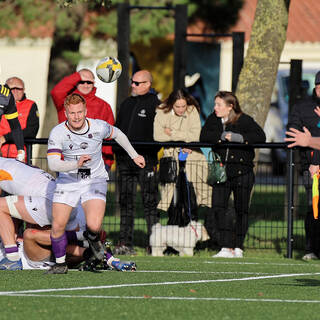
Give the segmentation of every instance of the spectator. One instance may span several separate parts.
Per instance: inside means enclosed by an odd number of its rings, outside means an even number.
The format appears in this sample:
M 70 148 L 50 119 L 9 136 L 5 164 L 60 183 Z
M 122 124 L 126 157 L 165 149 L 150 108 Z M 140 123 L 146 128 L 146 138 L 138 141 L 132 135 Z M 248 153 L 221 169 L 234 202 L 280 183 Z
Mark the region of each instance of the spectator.
M 104 248 L 100 240 L 99 235 L 105 211 L 108 174 L 102 160 L 101 148 L 103 139 L 115 139 L 128 153 L 137 166 L 144 167 L 145 163 L 144 158 L 137 154 L 127 138 L 120 130 L 104 121 L 96 119 L 87 119 L 86 114 L 86 100 L 75 92 L 65 98 L 65 112 L 67 119 L 66 123 L 62 123 L 53 128 L 50 133 L 48 143 L 48 152 L 47 156 L 49 168 L 54 171 L 59 173 L 53 198 L 53 207 L 52 214 L 53 218 L 51 236 L 52 249 L 56 259 L 56 264 L 46 273 L 53 274 L 62 274 L 67 273 L 66 256 L 67 236 L 65 232 L 65 228 L 73 208 L 81 203 L 85 213 L 87 229 L 84 233 L 84 237 L 88 242 L 96 259 L 102 261 L 104 257 Z
M 219 148 L 214 151 L 220 155 L 223 162 L 226 166 L 227 180 L 225 183 L 215 185 L 212 189 L 212 208 L 213 218 L 218 224 L 220 252 L 212 257 L 239 258 L 243 257 L 243 247 L 244 241 L 248 227 L 248 215 L 250 196 L 254 183 L 255 178 L 253 170 L 254 165 L 253 161 L 255 154 L 253 147 L 243 148 L 236 148 Z M 266 138 L 263 129 L 248 115 L 242 112 L 237 98 L 233 93 L 226 91 L 219 91 L 215 97 L 214 111 L 207 119 L 200 135 L 200 141 L 216 144 L 222 144 L 226 142 L 240 143 L 244 144 L 263 143 Z M 233 191 L 235 215 L 235 238 L 233 235 L 233 219 L 227 216 L 228 204 L 231 193 Z
M 25 92 L 25 88 L 23 80 L 17 77 L 11 77 L 6 80 L 6 84 L 10 89 L 14 97 L 18 114 L 18 118 L 23 134 L 24 138 L 36 138 L 39 128 L 39 116 L 37 104 L 33 101 L 26 98 Z M 3 157 L 13 158 L 17 157 L 17 148 L 13 142 L 13 138 L 10 126 L 6 118 L 2 118 L 0 122 L 0 130 L 1 152 Z M 26 150 L 25 146 L 24 148 L 25 152 Z
M 82 69 L 77 72 L 65 77 L 52 89 L 51 94 L 52 98 L 57 110 L 59 123 L 64 122 L 66 118 L 64 110 L 64 99 L 71 93 L 79 93 L 85 98 L 87 107 L 87 117 L 90 118 L 103 120 L 114 126 L 114 116 L 110 105 L 105 101 L 96 96 L 96 89 L 94 85 L 95 78 L 93 73 L 88 69 Z M 102 155 L 108 173 L 113 163 L 113 154 L 111 146 L 102 146 Z
M 3 115 L 8 121 L 12 133 L 12 137 L 18 151 L 17 156 L 17 160 L 24 161 L 25 157 L 24 144 L 23 133 L 21 129 L 20 123 L 18 119 L 18 113 L 16 107 L 15 101 L 10 89 L 9 89 L 7 85 L 0 85 L 0 121 Z M 2 145 L 2 141 L 0 139 L 0 149 Z
M 145 157 L 146 165 L 144 168 L 139 168 L 133 165 L 127 155 L 121 150 L 115 149 L 119 174 L 120 210 L 120 241 L 118 245 L 115 249 L 115 254 L 135 254 L 133 247 L 134 215 L 135 207 L 135 200 L 137 184 L 139 182 L 141 189 L 144 212 L 147 223 L 147 232 L 149 237 L 151 233 L 151 229 L 152 225 L 158 222 L 157 206 L 158 200 L 158 191 L 156 174 L 157 156 L 158 148 L 154 148 L 150 147 L 146 148 L 141 147 L 136 150 Z M 115 125 L 125 133 L 131 141 L 153 141 L 153 125 L 156 109 L 160 102 L 152 89 L 152 77 L 150 72 L 146 70 L 142 70 L 135 73 L 132 78 L 131 83 L 132 94 L 121 103 L 120 108 Z
M 305 260 L 318 259 L 320 252 L 320 221 L 313 218 L 312 199 L 312 187 L 313 175 L 319 173 L 320 155 L 320 151 L 310 148 L 299 148 L 301 164 L 301 170 L 303 178 L 303 184 L 305 188 L 307 200 L 307 210 L 305 218 L 305 253 L 302 259 Z M 307 96 L 296 103 L 289 115 L 287 129 L 292 128 L 302 131 L 304 126 L 308 129 L 313 137 L 320 137 L 319 117 L 314 111 L 315 107 L 320 106 L 320 71 L 316 74 L 315 81 L 315 87 L 311 97 Z
M 184 90 L 180 89 L 172 92 L 162 105 L 158 107 L 154 122 L 154 139 L 161 142 L 170 141 L 197 142 L 200 138 L 201 126 L 198 102 L 189 94 Z M 189 154 L 186 161 L 186 174 L 189 181 L 192 182 L 196 195 L 198 205 L 211 206 L 211 188 L 206 184 L 208 169 L 206 158 L 202 153 L 200 148 L 195 149 L 183 148 L 182 151 Z M 167 211 L 172 202 L 174 191 L 174 183 L 167 183 L 160 186 L 161 199 L 158 205 L 158 209 Z M 168 157 L 174 157 L 179 165 L 178 156 L 181 148 L 169 147 L 171 148 L 164 148 L 163 156 Z

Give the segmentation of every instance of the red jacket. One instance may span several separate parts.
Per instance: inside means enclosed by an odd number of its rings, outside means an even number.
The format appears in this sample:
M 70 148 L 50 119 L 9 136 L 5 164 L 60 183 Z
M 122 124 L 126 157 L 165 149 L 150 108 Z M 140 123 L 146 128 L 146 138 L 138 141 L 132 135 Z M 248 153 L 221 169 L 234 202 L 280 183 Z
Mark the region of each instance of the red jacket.
M 18 119 L 20 123 L 22 129 L 24 133 L 24 137 L 35 138 L 39 128 L 39 119 L 37 107 L 34 101 L 25 98 L 23 100 L 16 102 L 16 105 L 18 113 Z M 2 117 L 0 123 L 0 136 L 6 136 L 6 140 L 9 142 L 2 145 L 1 150 L 3 157 L 14 158 L 17 156 L 17 149 L 15 144 L 11 143 L 10 138 L 11 129 L 9 124 L 5 117 Z M 31 126 L 28 129 L 27 125 Z M 24 148 L 26 152 L 26 147 L 24 147 Z
M 54 103 L 58 113 L 58 118 L 59 124 L 67 119 L 66 118 L 64 112 L 64 100 L 68 94 L 73 93 L 77 93 L 81 95 L 85 98 L 87 106 L 87 118 L 100 119 L 105 121 L 114 126 L 114 118 L 112 110 L 109 104 L 95 95 L 96 91 L 95 86 L 89 94 L 85 95 L 78 91 L 76 88 L 77 83 L 81 80 L 81 78 L 78 72 L 77 72 L 65 77 L 52 89 L 51 94 Z M 111 167 L 113 160 L 113 154 L 111 146 L 102 146 L 102 155 L 105 163 Z

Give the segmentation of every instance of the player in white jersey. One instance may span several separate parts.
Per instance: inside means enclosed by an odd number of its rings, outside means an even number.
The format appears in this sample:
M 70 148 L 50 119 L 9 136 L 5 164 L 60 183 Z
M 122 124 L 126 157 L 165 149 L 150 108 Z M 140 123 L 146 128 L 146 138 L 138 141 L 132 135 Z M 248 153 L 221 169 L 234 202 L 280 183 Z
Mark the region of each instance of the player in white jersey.
M 142 168 L 146 165 L 143 157 L 137 154 L 127 138 L 119 129 L 101 120 L 86 118 L 86 101 L 81 95 L 74 93 L 66 97 L 64 104 L 67 121 L 58 125 L 52 129 L 49 137 L 47 158 L 50 170 L 59 172 L 56 184 L 56 188 L 53 199 L 53 219 L 51 235 L 52 248 L 57 262 L 47 273 L 67 273 L 66 256 L 67 235 L 64 230 L 72 209 L 80 201 L 85 213 L 87 225 L 87 229 L 84 234 L 97 260 L 103 260 L 104 254 L 104 249 L 99 239 L 99 235 L 105 211 L 108 175 L 103 164 L 101 149 L 103 139 L 114 139 L 124 148 L 135 163 Z
M 25 164 L 14 159 L 0 157 L 0 189 L 14 195 L 0 198 L 0 237 L 3 243 L 6 257 L 0 261 L 0 270 L 12 270 L 21 269 L 21 260 L 19 259 L 18 248 L 16 243 L 14 225 L 12 217 L 23 220 L 29 223 L 38 225 L 41 227 L 52 224 L 52 200 L 55 188 L 55 180 L 50 174 L 40 169 Z M 74 210 L 67 225 L 67 230 L 74 230 L 77 226 L 77 222 L 75 218 L 78 210 Z

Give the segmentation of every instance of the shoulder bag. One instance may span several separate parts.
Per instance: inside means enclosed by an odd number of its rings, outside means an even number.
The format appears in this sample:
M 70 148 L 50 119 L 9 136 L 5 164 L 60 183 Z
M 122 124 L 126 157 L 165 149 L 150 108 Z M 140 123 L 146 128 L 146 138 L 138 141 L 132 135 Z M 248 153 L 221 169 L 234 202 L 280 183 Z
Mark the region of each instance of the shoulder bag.
M 225 183 L 227 180 L 226 170 L 224 165 L 221 160 L 220 155 L 214 152 L 210 151 L 209 154 L 208 173 L 207 184 L 211 186 L 213 186 L 216 184 Z M 227 153 L 228 155 L 228 151 L 227 149 Z
M 160 160 L 159 179 L 161 184 L 176 182 L 177 178 L 177 162 L 175 158 L 170 156 L 166 157 L 162 157 Z

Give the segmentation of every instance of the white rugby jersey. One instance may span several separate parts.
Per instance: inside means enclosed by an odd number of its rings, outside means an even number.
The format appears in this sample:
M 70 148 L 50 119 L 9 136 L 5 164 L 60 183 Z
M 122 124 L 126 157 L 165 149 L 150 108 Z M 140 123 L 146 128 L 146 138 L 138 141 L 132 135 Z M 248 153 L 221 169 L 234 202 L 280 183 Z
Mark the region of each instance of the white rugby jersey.
M 44 197 L 48 199 L 52 200 L 53 194 L 56 186 L 54 178 L 48 173 L 38 168 L 30 166 L 11 158 L 6 158 L 0 157 L 0 188 L 9 193 L 14 195 L 29 196 L 35 196 Z
M 108 179 L 108 175 L 102 158 L 102 143 L 103 139 L 112 137 L 113 130 L 113 126 L 102 120 L 86 118 L 88 128 L 86 132 L 79 134 L 70 130 L 66 122 L 60 124 L 54 127 L 50 133 L 48 144 L 48 156 L 53 155 L 63 155 L 65 161 L 77 161 L 83 155 L 91 155 L 91 160 L 87 162 L 80 168 L 66 172 L 59 172 L 59 181 L 64 180 L 65 177 L 69 180 L 88 178 L 104 178 Z

